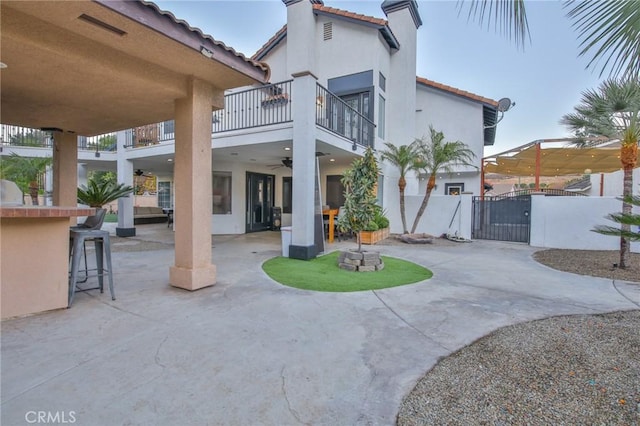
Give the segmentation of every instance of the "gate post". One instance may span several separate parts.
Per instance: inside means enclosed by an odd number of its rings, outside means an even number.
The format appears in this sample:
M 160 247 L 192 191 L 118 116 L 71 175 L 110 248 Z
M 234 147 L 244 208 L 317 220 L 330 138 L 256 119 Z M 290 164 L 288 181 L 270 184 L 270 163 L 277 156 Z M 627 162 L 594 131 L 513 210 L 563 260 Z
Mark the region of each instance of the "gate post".
M 460 200 L 461 201 L 460 210 L 460 216 L 459 235 L 466 239 L 471 239 L 472 235 L 472 229 L 473 211 L 472 204 L 473 192 L 462 192 Z
M 545 202 L 545 193 L 541 192 L 533 192 L 530 194 L 531 198 L 531 205 L 529 215 L 529 220 L 530 226 L 529 233 L 529 245 L 535 247 L 545 247 L 546 219 L 546 215 L 544 214 Z

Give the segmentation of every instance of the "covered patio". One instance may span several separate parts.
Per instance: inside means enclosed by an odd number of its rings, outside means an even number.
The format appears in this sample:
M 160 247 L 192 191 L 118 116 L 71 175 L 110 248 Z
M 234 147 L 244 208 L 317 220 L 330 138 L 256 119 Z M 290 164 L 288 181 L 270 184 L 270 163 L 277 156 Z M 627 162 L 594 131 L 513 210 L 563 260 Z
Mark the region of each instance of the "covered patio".
M 61 207 L 75 207 L 77 182 L 76 165 L 78 156 L 77 137 L 102 134 L 175 118 L 175 170 L 176 204 L 182 207 L 176 219 L 176 250 L 168 281 L 176 287 L 193 290 L 216 284 L 216 269 L 211 260 L 210 234 L 211 202 L 211 115 L 213 110 L 222 108 L 224 89 L 267 81 L 269 72 L 266 66 L 248 59 L 222 43 L 157 8 L 154 4 L 141 1 L 96 1 L 65 2 L 5 1 L 0 4 L 2 32 L 1 105 L 3 123 L 45 130 L 53 135 L 53 205 Z M 3 275 L 3 288 L 18 284 L 20 278 Z M 125 166 L 118 173 L 120 181 L 134 172 Z M 66 253 L 69 241 L 65 238 L 59 240 L 59 249 Z M 134 223 L 122 223 L 122 228 L 132 228 Z M 3 254 L 16 247 L 2 247 Z M 132 206 L 131 196 L 125 202 Z

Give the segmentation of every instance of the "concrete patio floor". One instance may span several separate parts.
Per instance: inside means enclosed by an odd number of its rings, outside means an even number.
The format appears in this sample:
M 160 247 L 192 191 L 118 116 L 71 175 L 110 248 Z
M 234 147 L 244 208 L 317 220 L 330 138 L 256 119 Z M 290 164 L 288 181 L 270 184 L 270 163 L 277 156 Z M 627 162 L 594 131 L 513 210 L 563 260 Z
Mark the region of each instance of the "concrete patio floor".
M 1 375 L 2 425 L 32 424 L 33 412 L 42 411 L 73 418 L 76 425 L 393 425 L 400 402 L 421 376 L 441 358 L 502 326 L 562 314 L 595 313 L 638 308 L 626 298 L 640 301 L 640 285 L 617 282 L 618 292 L 610 280 L 575 275 L 552 270 L 531 260 L 535 249 L 525 245 L 483 241 L 442 246 L 376 246 L 383 254 L 408 259 L 432 269 L 434 278 L 421 283 L 384 290 L 353 293 L 318 293 L 284 287 L 270 280 L 261 270 L 261 262 L 280 254 L 280 236 L 277 231 L 237 236 L 213 237 L 213 260 L 218 268 L 218 285 L 191 293 L 168 286 L 169 267 L 173 262 L 173 249 L 113 253 L 117 301 L 95 291 L 77 294 L 72 308 L 2 322 Z M 129 245 L 142 241 L 170 242 L 173 234 L 163 225 L 143 225 Z M 355 247 L 355 242 L 341 242 L 328 248 Z

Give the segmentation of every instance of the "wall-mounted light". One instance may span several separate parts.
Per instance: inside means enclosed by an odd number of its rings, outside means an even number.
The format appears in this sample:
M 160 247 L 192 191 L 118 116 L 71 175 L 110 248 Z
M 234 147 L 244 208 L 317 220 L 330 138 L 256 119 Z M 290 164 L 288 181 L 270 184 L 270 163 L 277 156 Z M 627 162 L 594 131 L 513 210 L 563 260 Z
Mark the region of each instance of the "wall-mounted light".
M 210 50 L 203 46 L 202 45 L 200 50 L 202 54 L 208 58 L 213 58 L 214 52 Z

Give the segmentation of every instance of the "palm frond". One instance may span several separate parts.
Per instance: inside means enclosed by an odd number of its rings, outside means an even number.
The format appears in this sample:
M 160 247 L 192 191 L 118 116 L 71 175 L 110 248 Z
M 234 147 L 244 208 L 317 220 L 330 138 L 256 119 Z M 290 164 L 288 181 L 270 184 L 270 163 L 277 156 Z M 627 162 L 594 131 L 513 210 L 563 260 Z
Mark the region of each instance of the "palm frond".
M 483 0 L 458 0 L 456 7 L 459 15 L 468 5 L 468 10 L 467 21 L 476 21 L 480 26 L 487 25 L 487 29 L 493 26 L 500 35 L 505 36 L 509 39 L 513 39 L 518 47 L 524 49 L 525 43 L 525 39 L 531 41 L 524 0 L 509 0 L 505 1 Z
M 586 0 L 569 0 L 564 3 L 564 8 L 570 8 L 567 15 L 573 22 L 572 26 L 577 30 L 581 49 L 579 55 L 581 56 L 591 53 L 591 58 L 586 68 L 597 67 L 601 64 L 600 77 L 609 69 L 609 76 L 620 76 L 632 78 L 640 73 L 640 8 L 640 3 L 636 0 L 604 0 L 600 1 Z

